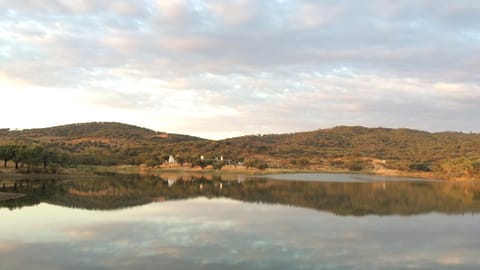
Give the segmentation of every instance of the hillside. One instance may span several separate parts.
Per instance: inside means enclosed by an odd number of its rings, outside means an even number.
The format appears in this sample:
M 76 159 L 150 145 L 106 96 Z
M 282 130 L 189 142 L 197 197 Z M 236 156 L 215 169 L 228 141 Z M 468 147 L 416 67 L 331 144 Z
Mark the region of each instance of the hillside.
M 213 161 L 222 155 L 226 161 L 233 163 L 247 160 L 262 160 L 268 167 L 293 169 L 378 172 L 384 170 L 396 170 L 405 172 L 422 173 L 426 177 L 436 177 L 452 179 L 463 178 L 480 178 L 480 134 L 468 134 L 452 132 L 431 133 L 417 130 L 403 129 L 374 128 L 339 126 L 334 128 L 287 134 L 253 135 L 214 141 L 185 135 L 169 134 L 129 125 L 117 123 L 86 123 L 68 125 L 42 129 L 34 129 L 19 131 L 0 131 L 0 144 L 17 144 L 40 145 L 55 152 L 64 159 L 63 163 L 76 164 L 116 165 L 122 164 L 155 166 L 163 163 L 171 154 L 183 162 L 193 163 L 202 155 L 208 160 Z
M 286 158 L 294 156 L 300 158 L 305 156 L 309 157 L 334 158 L 347 156 L 374 157 L 379 159 L 398 160 L 407 159 L 422 162 L 428 162 L 448 158 L 455 158 L 480 154 L 480 134 L 444 133 L 430 133 L 416 130 L 354 127 L 346 127 L 342 126 L 330 129 L 325 129 L 309 132 L 279 135 L 251 136 L 227 140 L 231 145 L 247 146 L 247 150 L 259 151 L 266 154 Z
M 169 145 L 189 141 L 193 142 L 198 141 L 204 141 L 204 139 L 192 136 L 162 132 L 158 132 L 144 128 L 120 123 L 110 122 L 94 122 L 88 123 L 71 124 L 47 128 L 16 130 L 0 130 L 0 145 L 36 145 L 41 146 L 55 153 L 56 158 L 61 160 L 62 165 L 67 164 L 84 164 L 105 165 L 128 164 L 140 164 L 146 160 L 145 155 L 150 156 L 152 150 L 162 145 Z
M 113 122 L 93 122 L 89 123 L 82 123 L 65 125 L 46 128 L 30 129 L 15 131 L 10 131 L 6 130 L 0 131 L 1 137 L 10 137 L 10 140 L 30 140 L 40 142 L 49 142 L 53 141 L 62 142 L 79 139 L 91 138 L 91 140 L 114 140 L 118 141 L 145 142 L 175 142 L 201 140 L 201 138 L 186 135 L 170 134 L 163 132 L 158 132 L 137 126 Z
M 292 168 L 326 170 L 377 171 L 384 169 L 424 173 L 423 177 L 458 178 L 478 178 L 480 174 L 480 134 L 468 134 L 451 132 L 431 133 L 422 131 L 405 129 L 372 128 L 339 126 L 335 128 L 289 134 L 253 135 L 217 141 L 185 142 L 177 145 L 177 153 L 186 154 L 182 150 L 189 149 L 207 156 L 218 156 L 256 158 L 267 160 L 270 167 Z

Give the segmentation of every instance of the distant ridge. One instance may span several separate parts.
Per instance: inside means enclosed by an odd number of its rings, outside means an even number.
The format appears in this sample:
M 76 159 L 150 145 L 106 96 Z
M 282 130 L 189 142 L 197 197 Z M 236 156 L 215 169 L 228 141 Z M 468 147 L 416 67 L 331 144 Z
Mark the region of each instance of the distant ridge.
M 17 135 L 24 137 L 37 138 L 52 136 L 50 137 L 68 137 L 72 138 L 91 137 L 100 137 L 116 139 L 127 138 L 147 139 L 163 137 L 161 138 L 167 138 L 171 141 L 203 140 L 204 139 L 188 135 L 174 134 L 169 134 L 165 132 L 159 132 L 149 129 L 133 125 L 115 122 L 88 122 L 86 123 L 76 123 L 50 127 L 44 128 L 25 129 L 20 131 L 15 131 Z
M 91 136 L 95 135 L 102 136 L 121 135 L 120 132 L 123 132 L 127 134 L 150 135 L 156 132 L 146 128 L 140 127 L 133 125 L 115 122 L 88 122 L 86 123 L 76 123 L 43 128 L 26 129 L 22 131 L 22 132 L 47 136 L 58 136 L 62 137 L 67 136 Z

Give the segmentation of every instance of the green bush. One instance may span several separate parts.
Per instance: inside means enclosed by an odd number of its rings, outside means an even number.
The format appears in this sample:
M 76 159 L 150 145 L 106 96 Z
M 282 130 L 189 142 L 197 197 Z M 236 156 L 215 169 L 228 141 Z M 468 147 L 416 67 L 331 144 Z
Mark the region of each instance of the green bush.
M 46 169 L 48 173 L 50 173 L 54 174 L 58 172 L 60 168 L 60 165 L 55 163 L 51 163 L 53 164 L 49 164 Z
M 257 159 L 251 159 L 246 161 L 245 166 L 248 168 L 257 168 L 261 170 L 264 170 L 268 168 L 268 164 L 264 161 L 256 158 Z
M 221 169 L 225 164 L 225 162 L 223 161 L 215 161 L 217 162 L 213 163 L 212 168 L 217 170 L 221 170 Z
M 430 164 L 426 163 L 413 163 L 409 166 L 410 170 L 419 171 L 429 172 L 431 171 Z
M 346 163 L 342 160 L 332 160 L 331 162 L 330 160 L 330 165 L 337 168 L 343 168 L 345 164 Z
M 363 171 L 361 170 L 365 169 L 365 163 L 361 160 L 353 160 L 349 162 L 348 161 L 347 168 L 351 171 Z

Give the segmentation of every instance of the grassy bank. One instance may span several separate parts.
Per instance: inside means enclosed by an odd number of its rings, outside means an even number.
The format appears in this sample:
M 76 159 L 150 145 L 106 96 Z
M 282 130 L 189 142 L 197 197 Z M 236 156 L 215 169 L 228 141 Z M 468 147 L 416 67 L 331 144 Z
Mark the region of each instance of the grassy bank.
M 52 176 L 70 177 L 89 176 L 104 173 L 133 174 L 162 176 L 185 175 L 201 176 L 202 175 L 220 175 L 224 176 L 233 175 L 254 175 L 277 174 L 302 173 L 334 173 L 357 174 L 366 174 L 399 177 L 404 177 L 445 180 L 454 181 L 475 181 L 480 179 L 474 178 L 451 178 L 431 172 L 404 171 L 400 170 L 388 169 L 384 167 L 377 167 L 364 170 L 353 171 L 343 168 L 338 168 L 325 166 L 321 167 L 299 169 L 285 168 L 268 168 L 263 170 L 255 168 L 247 168 L 244 166 L 225 166 L 220 170 L 209 167 L 203 169 L 199 167 L 181 166 L 164 166 L 150 167 L 142 165 L 137 166 L 133 165 L 107 166 L 85 165 L 80 165 L 67 168 L 63 168 L 56 173 L 28 173 L 24 170 L 16 170 L 13 168 L 0 168 L 0 180 L 19 180 L 27 178 L 33 174 L 37 178 L 52 178 Z
M 194 175 L 198 176 L 203 175 L 237 175 L 241 174 L 246 175 L 286 174 L 295 173 L 333 173 L 356 174 L 365 174 L 389 176 L 400 177 L 407 177 L 428 179 L 451 180 L 457 181 L 460 180 L 476 180 L 474 179 L 447 179 L 439 175 L 427 172 L 414 172 L 395 170 L 384 169 L 370 170 L 353 171 L 345 169 L 332 168 L 300 169 L 278 168 L 269 168 L 262 170 L 254 168 L 246 168 L 243 166 L 226 166 L 220 170 L 215 170 L 211 168 L 202 169 L 198 167 L 192 168 L 188 166 L 157 167 L 137 166 L 124 165 L 122 166 L 80 166 L 70 171 L 77 174 L 94 173 L 110 173 L 129 174 L 152 175 L 162 176 L 175 174 L 180 175 Z

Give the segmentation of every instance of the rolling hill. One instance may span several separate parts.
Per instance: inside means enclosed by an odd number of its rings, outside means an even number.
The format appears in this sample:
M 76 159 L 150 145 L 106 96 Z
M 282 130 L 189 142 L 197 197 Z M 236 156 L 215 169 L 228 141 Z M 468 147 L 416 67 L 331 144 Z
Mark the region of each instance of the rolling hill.
M 336 170 L 369 171 L 384 169 L 427 173 L 444 178 L 477 178 L 480 174 L 480 134 L 468 134 L 453 132 L 432 133 L 407 129 L 369 128 L 357 126 L 340 126 L 329 129 L 321 129 L 313 131 L 285 134 L 251 135 L 215 141 L 185 135 L 164 133 L 126 124 L 107 122 L 95 122 L 60 126 L 48 128 L 17 131 L 0 130 L 0 144 L 17 144 L 40 145 L 64 156 L 69 164 L 92 164 L 109 165 L 130 164 L 134 165 L 147 164 L 154 166 L 161 163 L 171 155 L 190 161 L 202 155 L 207 159 L 223 156 L 228 161 L 240 161 L 256 159 L 265 161 L 269 167 L 320 170 Z
M 157 132 L 149 129 L 127 124 L 112 122 L 92 122 L 88 123 L 81 123 L 64 125 L 46 128 L 29 129 L 21 130 L 6 130 L 0 131 L 0 135 L 2 135 L 2 141 L 6 139 L 15 140 L 21 140 L 37 142 L 51 142 L 53 141 L 62 142 L 74 140 L 85 140 L 85 138 L 91 138 L 92 141 L 97 140 L 113 140 L 123 142 L 136 142 L 140 143 L 151 142 L 176 142 L 202 140 L 201 138 L 185 135 L 175 134 L 169 134 L 165 132 Z

